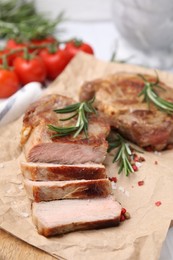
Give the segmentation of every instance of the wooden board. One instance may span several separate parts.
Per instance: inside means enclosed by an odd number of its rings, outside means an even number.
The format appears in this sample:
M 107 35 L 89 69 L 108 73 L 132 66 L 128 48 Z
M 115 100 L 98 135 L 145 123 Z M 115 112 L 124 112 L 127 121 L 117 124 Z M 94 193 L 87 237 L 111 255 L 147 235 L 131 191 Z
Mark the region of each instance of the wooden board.
M 16 238 L 2 230 L 0 230 L 0 260 L 25 260 L 23 259 L 30 260 L 54 260 L 55 258 L 36 248 Z

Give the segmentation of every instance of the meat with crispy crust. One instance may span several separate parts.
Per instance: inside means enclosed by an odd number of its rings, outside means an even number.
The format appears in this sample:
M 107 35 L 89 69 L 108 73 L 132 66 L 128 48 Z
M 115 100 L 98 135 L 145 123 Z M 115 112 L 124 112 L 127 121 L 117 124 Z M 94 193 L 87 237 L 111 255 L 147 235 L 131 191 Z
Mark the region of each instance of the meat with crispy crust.
M 105 198 L 85 199 L 61 200 L 52 201 L 48 202 L 42 202 L 38 203 L 34 202 L 32 205 L 32 214 L 33 220 L 38 230 L 39 234 L 48 237 L 55 235 L 66 233 L 73 231 L 81 230 L 94 229 L 117 226 L 120 222 L 121 210 L 121 205 L 111 196 Z
M 47 125 L 50 124 L 62 127 L 74 126 L 76 123 L 76 117 L 68 121 L 60 121 L 61 118 L 68 117 L 68 114 L 56 114 L 53 110 L 67 106 L 67 105 L 75 103 L 75 101 L 67 97 L 56 95 L 50 95 L 31 105 L 29 109 L 26 112 L 23 121 L 23 126 L 21 136 L 21 143 L 24 147 L 24 151 L 27 161 L 32 162 L 58 163 L 61 164 L 77 164 L 90 162 L 97 163 L 102 163 L 106 156 L 108 144 L 107 145 L 106 137 L 110 130 L 109 124 L 105 121 L 103 117 L 93 115 L 89 116 L 88 139 L 82 131 L 75 139 L 72 135 L 69 136 L 52 138 L 52 135 L 56 133 L 50 130 L 49 130 Z
M 24 185 L 28 195 L 30 199 L 31 199 L 37 202 L 64 199 L 81 199 L 88 198 L 88 199 L 100 197 L 105 197 L 111 194 L 111 185 L 109 180 L 107 179 L 89 180 L 80 180 L 58 181 L 33 181 L 25 179 L 24 181 Z
M 79 180 L 83 179 L 88 180 L 99 179 L 103 179 L 107 177 L 106 175 L 106 171 L 105 167 L 101 164 L 88 163 L 84 164 L 66 165 L 59 164 L 45 163 L 44 163 L 43 163 L 21 162 L 21 170 L 24 177 L 24 178 L 29 179 L 35 181 L 60 181 L 75 180 Z
M 156 150 L 163 150 L 168 144 L 173 143 L 173 116 L 165 113 L 158 109 L 151 103 L 149 107 L 148 107 L 147 103 L 143 102 L 143 97 L 138 96 L 144 86 L 144 82 L 137 74 L 127 73 L 116 73 L 118 74 L 111 75 L 103 79 L 100 79 L 85 83 L 81 88 L 80 95 L 80 100 L 87 100 L 91 98 L 95 95 L 96 99 L 95 104 L 97 109 L 105 115 L 109 121 L 112 127 L 118 130 L 120 133 L 133 142 L 142 147 L 150 146 Z M 167 86 L 162 82 L 159 84 L 166 90 L 156 89 L 159 96 L 168 101 L 173 102 L 173 90 Z M 155 82 L 157 78 L 147 75 L 145 75 L 148 81 Z

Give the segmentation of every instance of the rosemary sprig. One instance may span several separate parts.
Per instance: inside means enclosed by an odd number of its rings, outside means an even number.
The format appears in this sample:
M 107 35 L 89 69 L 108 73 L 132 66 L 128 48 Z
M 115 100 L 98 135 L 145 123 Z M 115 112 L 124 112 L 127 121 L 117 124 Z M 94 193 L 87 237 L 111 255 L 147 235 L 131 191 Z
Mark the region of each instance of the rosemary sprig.
M 59 120 L 62 121 L 66 121 L 71 119 L 77 117 L 77 121 L 75 126 L 65 127 L 59 127 L 51 125 L 48 125 L 48 128 L 53 131 L 58 133 L 52 136 L 53 139 L 55 137 L 66 136 L 73 133 L 73 137 L 75 138 L 76 137 L 83 131 L 84 131 L 86 137 L 88 137 L 88 115 L 91 113 L 95 113 L 96 115 L 96 111 L 92 104 L 94 103 L 95 98 L 94 96 L 91 100 L 83 102 L 76 103 L 65 107 L 65 108 L 60 109 L 56 109 L 53 111 L 60 114 L 73 113 L 72 115 L 66 118 L 63 118 Z
M 147 102 L 148 106 L 150 105 L 150 101 L 151 102 L 158 108 L 164 112 L 170 114 L 173 112 L 173 103 L 165 100 L 160 97 L 159 97 L 154 88 L 159 88 L 165 91 L 165 89 L 160 86 L 159 83 L 160 82 L 159 79 L 158 74 L 155 82 L 149 82 L 143 75 L 139 74 L 138 75 L 139 77 L 143 79 L 144 83 L 144 87 L 142 91 L 140 92 L 138 96 L 144 96 L 143 101 Z
M 16 0 L 2 0 L 0 3 L 0 38 L 13 38 L 19 41 L 26 41 L 37 38 L 38 39 L 44 38 L 49 35 L 53 34 L 58 29 L 57 26 L 63 19 L 64 16 L 63 13 L 60 13 L 57 18 L 53 20 L 48 18 L 46 14 L 38 12 L 36 9 L 34 1 Z
M 118 174 L 120 174 L 123 170 L 125 173 L 127 177 L 129 174 L 134 172 L 134 170 L 131 163 L 132 157 L 133 156 L 131 148 L 136 151 L 141 153 L 143 151 L 138 150 L 135 145 L 134 145 L 130 143 L 119 134 L 117 133 L 114 139 L 108 139 L 109 146 L 108 151 L 109 152 L 116 148 L 117 148 L 117 151 L 113 159 L 113 163 L 118 162 L 119 166 L 119 169 Z
M 132 59 L 133 57 L 134 59 L 134 55 L 130 55 L 130 56 L 124 59 L 122 59 L 122 60 L 117 58 L 117 55 L 119 47 L 119 43 L 120 42 L 116 41 L 115 46 L 115 48 L 111 56 L 110 60 L 111 62 L 120 63 L 126 63 Z
M 126 58 L 127 59 L 124 59 L 120 60 L 122 59 L 117 59 L 117 53 L 118 52 L 114 51 L 113 52 L 110 59 L 111 62 L 119 63 L 123 63 L 121 64 L 129 62 L 133 57 L 134 59 L 134 55 L 132 55 Z

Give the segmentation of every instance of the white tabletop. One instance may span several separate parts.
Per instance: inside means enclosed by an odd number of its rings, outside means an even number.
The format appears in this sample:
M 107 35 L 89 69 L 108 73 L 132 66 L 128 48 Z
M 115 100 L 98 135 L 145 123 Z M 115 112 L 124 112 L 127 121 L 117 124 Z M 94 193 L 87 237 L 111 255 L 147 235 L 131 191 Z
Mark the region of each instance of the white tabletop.
M 93 46 L 95 52 L 95 56 L 100 59 L 107 61 L 110 60 L 113 51 L 117 50 L 117 59 L 125 59 L 135 54 L 135 56 L 130 62 L 136 64 L 141 64 L 140 55 L 137 51 L 135 51 L 123 41 L 118 32 L 115 28 L 110 16 L 109 12 L 109 8 L 111 0 L 107 1 L 93 0 L 92 1 L 76 0 L 71 1 L 67 0 L 54 0 L 44 1 L 44 5 L 42 0 L 36 0 L 38 7 L 41 11 L 52 11 L 52 16 L 56 17 L 55 16 L 62 8 L 66 11 L 67 17 L 71 16 L 71 21 L 65 22 L 62 26 L 66 31 L 61 35 L 61 39 L 65 40 L 73 37 L 77 37 L 82 39 L 87 42 Z M 165 242 L 162 249 L 161 254 L 160 260 L 169 260 L 173 259 L 173 227 L 168 232 Z M 88 8 L 81 8 L 84 4 L 88 6 Z M 98 6 L 101 8 L 98 11 Z M 94 4 L 93 9 L 91 6 Z M 155 63 L 151 63 L 151 65 Z

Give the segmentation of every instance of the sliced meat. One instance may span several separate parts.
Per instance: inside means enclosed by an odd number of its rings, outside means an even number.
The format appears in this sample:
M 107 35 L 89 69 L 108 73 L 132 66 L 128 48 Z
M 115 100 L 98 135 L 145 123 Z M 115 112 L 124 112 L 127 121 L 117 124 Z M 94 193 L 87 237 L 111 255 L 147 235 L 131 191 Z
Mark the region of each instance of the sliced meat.
M 57 114 L 52 110 L 56 108 L 60 108 L 73 103 L 76 102 L 68 98 L 57 95 L 52 95 L 46 97 L 32 105 L 28 110 L 24 116 L 22 133 L 21 138 L 21 142 L 24 147 L 24 151 L 27 161 L 32 162 L 58 163 L 61 164 L 77 164 L 89 162 L 100 163 L 104 161 L 107 151 L 108 144 L 105 139 L 108 134 L 110 130 L 109 124 L 100 116 L 90 115 L 89 120 L 88 139 L 83 132 L 75 138 L 72 135 L 64 137 L 60 137 L 52 138 L 52 135 L 55 133 L 48 129 L 47 125 L 50 124 L 63 127 L 72 126 L 76 125 L 76 119 L 72 119 L 68 121 L 60 121 L 60 119 L 68 117 L 68 114 Z
M 26 162 L 22 162 L 21 165 L 21 170 L 24 177 L 31 180 L 36 181 L 60 181 L 82 179 L 90 180 L 95 179 L 102 179 L 106 178 L 106 171 L 104 166 L 100 164 L 83 164 L 69 165 L 65 165 L 46 163 L 38 163 Z
M 133 142 L 142 147 L 151 146 L 153 149 L 160 150 L 164 149 L 169 143 L 173 143 L 173 116 L 165 113 L 159 110 L 151 103 L 149 107 L 146 102 L 143 102 L 143 97 L 139 97 L 138 95 L 144 87 L 144 82 L 138 75 L 127 73 L 118 73 L 103 79 L 87 82 L 81 87 L 80 100 L 88 100 L 94 95 L 96 96 L 95 107 L 107 117 L 112 127 L 116 128 L 120 133 Z M 165 91 L 158 88 L 156 90 L 160 97 L 168 101 L 173 102 L 173 89 L 167 87 L 164 83 L 160 82 L 160 84 L 165 90 Z M 146 75 L 145 76 L 149 82 L 155 82 L 157 78 Z
M 92 200 L 85 199 L 77 200 L 79 199 L 69 200 L 60 200 L 48 202 L 33 203 L 32 208 L 32 212 L 33 220 L 40 234 L 47 237 L 59 234 L 61 234 L 78 230 L 82 230 L 103 228 L 107 227 L 116 226 L 119 224 L 121 212 L 121 207 L 119 203 L 115 201 L 112 196 L 109 196 L 105 198 L 90 199 Z
M 40 125 L 32 130 L 32 132 L 27 142 L 24 147 L 24 151 L 27 161 L 32 162 L 58 163 L 63 164 L 76 164 L 80 163 L 80 164 L 89 162 L 98 163 L 102 163 L 106 156 L 108 146 L 106 141 L 102 139 L 92 139 L 94 140 L 88 139 L 76 139 L 72 137 L 62 138 L 57 138 L 53 140 L 51 139 L 50 135 L 52 135 L 46 127 L 47 126 Z
M 32 181 L 25 179 L 24 181 L 24 185 L 28 195 L 30 199 L 31 199 L 37 202 L 44 201 L 56 200 L 61 199 L 73 199 L 75 198 L 80 199 L 87 198 L 104 197 L 108 196 L 111 192 L 111 188 L 110 181 L 107 179 L 91 180 L 86 180 L 64 181 Z

